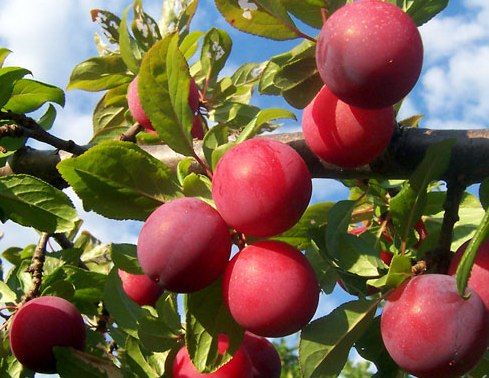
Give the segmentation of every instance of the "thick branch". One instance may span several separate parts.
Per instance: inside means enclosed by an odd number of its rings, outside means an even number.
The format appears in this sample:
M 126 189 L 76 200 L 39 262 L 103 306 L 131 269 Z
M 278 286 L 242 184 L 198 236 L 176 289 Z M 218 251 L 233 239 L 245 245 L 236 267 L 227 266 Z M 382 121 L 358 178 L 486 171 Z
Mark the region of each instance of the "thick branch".
M 408 128 L 399 128 L 394 136 L 387 150 L 383 155 L 368 166 L 352 169 L 342 169 L 319 160 L 307 147 L 301 133 L 272 134 L 267 136 L 289 144 L 302 156 L 314 178 L 327 178 L 340 179 L 355 178 L 359 179 L 378 178 L 403 179 L 409 178 L 424 156 L 429 146 L 446 139 L 455 139 L 456 142 L 452 149 L 451 161 L 448 170 L 438 178 L 440 180 L 458 182 L 465 185 L 480 182 L 489 175 L 489 130 L 439 130 Z M 56 151 L 40 151 L 27 148 L 19 151 L 10 157 L 8 166 L 0 169 L 0 175 L 6 175 L 14 173 L 26 173 L 41 177 L 49 181 L 60 179 L 55 167 L 60 160 L 72 155 Z M 156 146 L 142 146 L 142 148 L 174 170 L 183 157 L 164 145 Z M 203 159 L 201 142 L 195 142 L 195 149 L 198 156 Z M 201 167 L 196 163 L 190 168 L 195 172 L 201 172 Z

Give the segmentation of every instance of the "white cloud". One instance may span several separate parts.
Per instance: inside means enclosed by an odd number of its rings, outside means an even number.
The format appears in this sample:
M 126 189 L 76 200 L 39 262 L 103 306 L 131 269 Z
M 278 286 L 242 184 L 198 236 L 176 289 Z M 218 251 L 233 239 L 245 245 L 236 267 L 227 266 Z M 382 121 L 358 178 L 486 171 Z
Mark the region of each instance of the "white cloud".
M 426 115 L 423 125 L 430 128 L 478 128 L 487 127 L 486 121 L 489 115 L 487 104 L 489 100 L 489 43 L 489 3 L 481 0 L 467 0 L 459 6 L 458 13 L 454 16 L 446 16 L 442 14 L 436 17 L 421 28 L 425 49 L 425 67 L 419 83 L 414 92 L 422 110 Z

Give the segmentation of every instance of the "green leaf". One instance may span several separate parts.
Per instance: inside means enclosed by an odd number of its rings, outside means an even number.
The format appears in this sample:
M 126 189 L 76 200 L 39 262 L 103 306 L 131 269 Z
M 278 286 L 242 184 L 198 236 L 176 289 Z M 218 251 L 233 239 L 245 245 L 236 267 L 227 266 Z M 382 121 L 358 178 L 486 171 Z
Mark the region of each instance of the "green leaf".
M 12 51 L 6 48 L 0 48 L 0 68 L 2 67 L 5 61 L 5 60 Z
M 389 355 L 382 340 L 380 328 L 380 316 L 376 316 L 368 328 L 355 344 L 355 348 L 362 357 L 374 363 L 377 369 L 377 375 L 375 376 L 386 378 L 398 378 L 399 368 Z
M 104 10 L 96 9 L 92 9 L 90 13 L 93 22 L 98 22 L 101 26 L 105 35 L 110 43 L 117 44 L 119 40 L 119 26 L 121 22 L 120 18 L 114 14 L 108 11 Z
M 0 177 L 0 214 L 4 221 L 10 219 L 22 225 L 29 227 L 33 227 L 40 231 L 51 233 L 56 233 L 67 232 L 74 228 L 77 217 L 76 211 L 68 196 L 63 192 L 38 178 L 22 174 Z
M 396 233 L 399 235 L 402 241 L 407 241 L 412 234 L 416 223 L 422 215 L 427 202 L 427 190 L 428 186 L 431 182 L 439 177 L 445 172 L 449 165 L 451 153 L 451 149 L 455 142 L 455 139 L 447 139 L 429 147 L 423 159 L 401 191 L 390 201 L 390 206 L 392 218 Z
M 3 303 L 15 303 L 17 300 L 17 296 L 15 292 L 4 282 L 0 280 L 0 302 Z
M 212 87 L 217 80 L 217 78 L 219 73 L 224 67 L 232 48 L 232 41 L 229 35 L 224 30 L 213 28 L 211 28 L 204 37 L 200 60 L 202 67 L 202 71 L 206 73 L 206 78 L 209 82 Z
M 137 258 L 137 246 L 132 244 L 124 244 L 126 243 L 119 244 L 113 243 L 110 247 L 110 251 L 111 257 L 116 267 L 125 271 L 132 274 L 143 274 L 139 262 Z
M 155 20 L 151 16 L 144 12 L 143 7 L 142 0 L 134 0 L 133 9 L 133 20 L 131 26 L 132 31 L 136 40 L 141 48 L 146 51 L 154 45 L 157 41 L 161 39 L 161 36 L 159 28 Z
M 194 31 L 190 33 L 182 40 L 182 41 L 180 45 L 180 50 L 184 56 L 187 61 L 189 61 L 198 49 L 199 43 L 200 38 L 204 36 L 205 35 L 203 32 L 199 31 Z
M 185 342 L 191 359 L 198 371 L 208 373 L 215 370 L 230 360 L 240 346 L 244 330 L 238 326 L 230 314 L 225 304 L 222 296 L 221 281 L 218 280 L 210 286 L 202 290 L 185 296 L 186 326 Z M 218 334 L 225 333 L 229 338 L 229 347 L 223 356 L 219 355 L 217 347 Z
M 170 33 L 179 32 L 180 38 L 188 36 L 190 24 L 196 12 L 198 4 L 198 0 L 191 0 L 183 2 L 180 0 L 168 0 L 163 3 L 162 15 L 158 23 L 159 27 L 163 34 Z
M 209 118 L 213 121 L 226 126 L 226 127 L 234 129 L 240 129 L 244 126 L 252 122 L 260 110 L 258 107 L 251 105 L 230 101 L 228 96 L 222 100 L 225 101 L 216 105 L 217 106 L 209 112 Z
M 139 377 L 158 378 L 162 375 L 158 374 L 149 363 L 147 359 L 147 353 L 143 354 L 143 352 L 139 342 L 136 338 L 132 337 L 128 337 L 125 344 L 123 353 L 121 356 L 124 374 L 124 376 L 128 376 L 126 369 L 130 372 L 131 376 Z
M 106 274 L 96 272 L 72 266 L 66 266 L 62 268 L 66 273 L 66 281 L 72 284 L 75 290 L 74 294 L 71 300 L 82 312 L 88 315 L 95 315 L 97 312 L 97 306 L 104 298 L 104 292 L 107 278 Z
M 65 101 L 65 96 L 63 90 L 54 86 L 46 84 L 30 79 L 19 79 L 14 85 L 11 97 L 4 107 L 9 110 L 16 113 L 29 113 L 36 110 L 47 102 L 54 102 L 64 107 Z
M 335 204 L 331 202 L 324 202 L 311 205 L 308 207 L 298 222 L 289 230 L 272 238 L 275 240 L 280 240 L 296 247 L 301 250 L 305 249 L 311 246 L 313 242 L 312 237 L 313 230 L 322 230 L 327 224 L 327 216 L 329 211 Z
M 228 0 L 214 0 L 218 9 L 230 25 L 242 31 L 268 38 L 276 40 L 286 40 L 298 38 L 300 34 L 294 23 L 278 0 L 260 0 L 250 1 Z
M 119 369 L 115 366 L 113 362 L 107 359 L 98 357 L 72 348 L 62 347 L 54 347 L 53 349 L 56 357 L 57 367 L 57 373 L 62 377 L 71 378 L 82 377 L 82 376 L 94 378 L 121 378 L 123 377 Z
M 474 236 L 470 241 L 466 249 L 463 254 L 457 269 L 456 274 L 457 288 L 460 295 L 465 297 L 466 293 L 467 283 L 470 277 L 470 273 L 476 257 L 477 251 L 489 234 L 489 210 L 488 208 Z
M 482 205 L 485 210 L 489 207 L 489 178 L 485 178 L 481 183 L 479 189 L 479 198 Z
M 256 116 L 243 130 L 238 137 L 237 142 L 238 143 L 251 138 L 261 133 L 263 128 L 269 126 L 271 121 L 279 119 L 291 119 L 296 120 L 296 117 L 294 113 L 288 110 L 277 108 L 268 109 L 260 110 Z
M 150 316 L 140 320 L 140 326 L 138 332 L 138 336 L 145 347 L 149 350 L 157 352 L 162 352 L 167 351 L 176 347 L 181 337 L 182 327 L 180 320 L 180 316 L 177 310 L 177 300 L 175 294 L 167 293 L 166 298 L 164 294 L 157 302 L 158 318 Z
M 4 67 L 0 69 L 0 108 L 3 108 L 8 101 L 12 93 L 15 82 L 20 79 L 26 75 L 32 73 L 28 70 L 20 67 Z
M 353 210 L 356 202 L 348 200 L 342 200 L 333 205 L 333 206 L 329 211 L 327 217 L 326 242 L 327 248 L 331 255 L 338 257 L 342 255 L 339 249 L 339 235 L 346 235 L 351 219 Z
M 385 285 L 389 287 L 396 288 L 400 286 L 404 281 L 412 276 L 412 262 L 410 258 L 405 256 L 399 255 L 394 255 L 390 265 L 388 273 L 386 277 Z
M 175 175 L 161 162 L 132 143 L 124 142 L 108 141 L 93 147 L 81 156 L 64 160 L 58 164 L 58 169 L 64 178 L 73 188 L 83 201 L 85 209 L 91 209 L 104 216 L 115 219 L 126 219 L 145 220 L 154 209 L 167 201 L 182 195 L 176 181 Z
M 127 109 L 126 95 L 127 89 L 127 85 L 123 85 L 112 89 L 105 93 L 95 107 L 93 114 L 93 135 L 91 143 L 99 143 L 104 141 L 113 140 L 128 129 L 129 123 L 125 116 Z M 116 102 L 116 93 L 123 97 L 124 102 L 121 106 L 120 102 Z
M 139 70 L 141 55 L 134 40 L 130 34 L 127 25 L 127 16 L 130 6 L 128 6 L 124 11 L 122 19 L 119 28 L 119 44 L 121 57 L 128 69 L 133 73 L 137 74 Z
M 138 324 L 139 320 L 149 315 L 148 311 L 138 305 L 129 298 L 123 290 L 121 281 L 118 275 L 117 269 L 112 269 L 107 279 L 104 294 L 104 303 L 108 311 L 117 324 L 117 327 L 123 330 L 132 336 L 137 337 Z
M 447 7 L 449 0 L 415 0 L 413 1 L 403 2 L 408 4 L 405 8 L 405 10 L 413 19 L 418 27 L 427 22 Z
M 246 63 L 239 67 L 232 76 L 232 80 L 233 84 L 237 87 L 241 86 L 246 85 L 254 84 L 258 82 L 261 74 L 265 68 L 267 63 L 266 62 L 262 63 Z
M 56 118 L 57 114 L 56 108 L 51 104 L 49 104 L 44 114 L 39 118 L 38 123 L 43 129 L 48 130 L 52 127 Z
M 376 256 L 380 256 L 380 250 L 374 248 L 373 244 L 366 241 L 361 235 L 360 237 L 349 234 L 340 234 L 337 240 L 338 242 L 338 248 L 337 255 L 335 255 L 337 264 L 344 270 L 362 277 L 374 277 L 379 275 L 379 270 L 382 266 L 381 260 Z
M 193 147 L 191 133 L 193 115 L 188 104 L 190 77 L 187 64 L 177 45 L 178 35 L 168 35 L 162 40 L 158 42 L 148 51 L 143 60 L 140 69 L 138 84 L 141 103 L 153 126 L 164 141 L 175 151 L 187 156 L 193 156 Z
M 210 129 L 206 134 L 203 140 L 202 148 L 203 152 L 208 164 L 212 165 L 212 154 L 215 149 L 222 145 L 226 144 L 228 141 L 228 129 L 225 125 L 219 124 Z
M 486 352 L 482 359 L 480 360 L 475 368 L 473 368 L 467 376 L 469 378 L 483 378 L 487 376 L 487 372 L 489 371 L 489 352 Z
M 79 89 L 87 91 L 101 91 L 116 87 L 125 83 L 129 83 L 132 79 L 125 64 L 120 55 L 109 55 L 111 56 L 95 57 L 91 58 L 77 65 L 72 71 L 67 89 Z
M 314 321 L 305 327 L 302 332 L 299 350 L 299 360 L 304 378 L 316 378 L 337 377 L 343 368 L 348 358 L 349 352 L 352 346 L 368 328 L 374 316 L 379 301 L 359 300 L 346 303 L 333 310 L 330 314 Z
M 188 197 L 195 197 L 200 199 L 212 205 L 213 204 L 212 191 L 211 192 L 212 183 L 210 179 L 206 176 L 199 174 L 191 173 L 186 176 L 183 182 L 183 193 Z
M 330 6 L 331 1 L 327 1 L 328 4 L 325 6 L 325 0 L 303 0 L 299 2 L 295 0 L 281 0 L 285 8 L 296 17 L 305 23 L 315 28 L 320 29 L 324 22 L 322 17 L 321 10 L 326 8 L 329 14 L 334 10 Z M 345 3 L 345 0 L 341 1 L 335 1 L 335 3 Z

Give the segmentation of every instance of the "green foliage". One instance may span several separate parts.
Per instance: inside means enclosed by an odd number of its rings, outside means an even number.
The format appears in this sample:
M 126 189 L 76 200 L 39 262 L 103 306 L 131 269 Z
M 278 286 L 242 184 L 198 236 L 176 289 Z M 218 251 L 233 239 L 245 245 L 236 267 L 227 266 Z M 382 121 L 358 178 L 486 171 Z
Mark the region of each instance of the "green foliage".
M 299 348 L 300 353 L 299 359 L 303 376 L 307 378 L 312 377 L 334 377 L 338 376 L 347 361 L 349 352 L 353 344 L 365 331 L 372 320 L 378 303 L 378 301 L 370 301 L 360 300 L 343 304 L 328 315 L 312 322 L 304 328 L 301 334 L 301 340 Z
M 110 141 L 99 144 L 81 156 L 60 162 L 58 168 L 64 178 L 84 201 L 84 205 L 87 210 L 92 209 L 105 216 L 115 219 L 129 219 L 144 220 L 155 209 L 169 199 L 181 196 L 181 192 L 176 182 L 176 178 L 164 164 L 141 149 L 134 144 Z M 100 164 L 101 160 L 105 164 Z
M 24 226 L 33 227 L 38 230 L 50 233 L 68 232 L 74 228 L 77 218 L 76 211 L 68 196 L 58 189 L 43 181 L 35 177 L 21 174 L 3 177 L 0 177 L 0 219 L 3 221 L 10 219 Z

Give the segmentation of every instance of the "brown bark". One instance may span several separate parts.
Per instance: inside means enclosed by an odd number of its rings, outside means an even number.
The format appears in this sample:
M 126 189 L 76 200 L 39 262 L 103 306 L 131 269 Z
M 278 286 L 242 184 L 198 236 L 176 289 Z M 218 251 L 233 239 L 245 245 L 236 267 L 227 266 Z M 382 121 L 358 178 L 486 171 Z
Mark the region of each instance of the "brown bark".
M 456 143 L 453 148 L 450 165 L 446 172 L 440 176 L 438 180 L 457 182 L 465 185 L 480 182 L 489 175 L 489 130 L 439 130 L 408 128 L 399 128 L 396 132 L 388 148 L 383 155 L 369 165 L 354 169 L 342 169 L 318 159 L 308 148 L 300 132 L 294 133 L 273 134 L 266 136 L 279 140 L 292 146 L 304 159 L 310 170 L 312 177 L 319 178 L 345 179 L 350 178 L 364 179 L 373 178 L 405 179 L 409 177 L 423 158 L 429 146 L 446 139 L 455 139 Z M 46 150 L 42 151 L 29 148 L 24 148 L 15 153 L 8 161 L 8 165 L 0 169 L 0 175 L 6 175 L 16 173 L 27 173 L 41 178 L 58 186 L 62 182 L 56 169 L 56 164 L 62 159 L 72 156 L 71 154 L 57 150 Z M 174 152 L 165 145 L 142 146 L 142 148 L 174 170 L 183 156 Z M 197 141 L 195 145 L 195 150 L 198 156 L 203 158 L 201 142 Z M 191 169 L 197 172 L 201 171 L 201 167 L 196 162 Z

